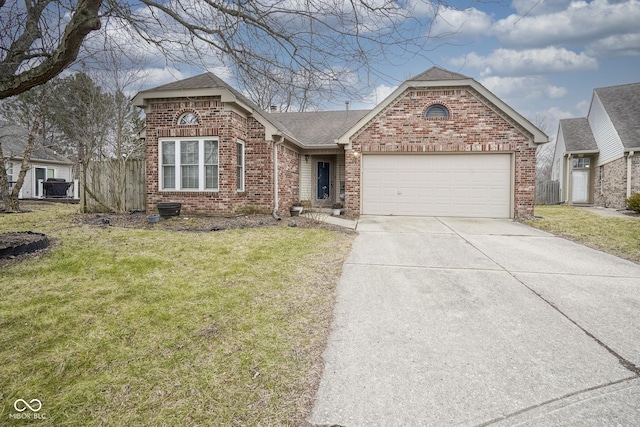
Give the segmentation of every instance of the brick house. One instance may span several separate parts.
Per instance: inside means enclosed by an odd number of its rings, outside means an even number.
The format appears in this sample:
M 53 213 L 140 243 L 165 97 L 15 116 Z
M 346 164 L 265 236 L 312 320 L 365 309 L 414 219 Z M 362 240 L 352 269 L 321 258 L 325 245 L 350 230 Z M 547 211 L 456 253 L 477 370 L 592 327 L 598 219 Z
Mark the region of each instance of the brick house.
M 626 199 L 633 193 L 640 193 L 640 106 L 640 83 L 636 83 L 594 89 L 592 99 L 587 117 L 560 120 L 552 170 L 552 179 L 560 181 L 561 201 L 571 204 L 590 204 L 621 209 L 626 207 Z
M 263 111 L 239 92 L 211 73 L 201 75 L 141 92 L 134 98 L 134 103 L 146 111 L 147 209 L 154 210 L 160 201 L 180 202 L 187 213 L 228 213 L 241 211 L 286 212 L 294 202 L 303 201 L 318 206 L 340 202 L 353 214 L 408 215 L 519 218 L 533 215 L 535 192 L 535 154 L 537 145 L 548 142 L 547 136 L 514 110 L 473 79 L 434 67 L 404 83 L 374 109 L 291 113 L 271 113 Z

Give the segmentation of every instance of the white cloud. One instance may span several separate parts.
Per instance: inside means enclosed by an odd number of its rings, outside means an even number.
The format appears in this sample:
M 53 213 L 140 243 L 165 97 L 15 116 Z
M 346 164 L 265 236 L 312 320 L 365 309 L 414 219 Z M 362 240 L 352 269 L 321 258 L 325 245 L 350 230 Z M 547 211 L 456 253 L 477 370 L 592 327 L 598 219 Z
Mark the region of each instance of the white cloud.
M 568 92 L 567 88 L 550 85 L 546 88 L 545 92 L 547 97 L 551 99 L 559 99 L 565 97 Z
M 590 100 L 582 100 L 576 104 L 576 109 L 580 112 L 580 116 L 582 117 L 586 117 L 588 113 L 591 104 Z
M 633 34 L 617 35 L 606 37 L 588 45 L 586 51 L 589 55 L 596 56 L 610 57 L 617 56 L 640 56 L 640 32 Z
M 373 91 L 367 95 L 364 96 L 362 100 L 357 106 L 358 109 L 371 109 L 375 107 L 394 91 L 398 86 L 389 86 L 382 84 L 375 87 Z
M 441 7 L 438 13 L 431 28 L 431 34 L 436 37 L 449 36 L 459 37 L 485 35 L 490 29 L 492 20 L 491 16 L 477 9 L 472 8 L 461 10 L 449 7 Z
M 568 93 L 567 89 L 563 87 L 559 87 L 549 84 L 547 80 L 541 76 L 502 77 L 494 76 L 490 76 L 485 78 L 480 79 L 480 83 L 496 95 L 501 98 L 509 99 L 510 98 L 522 100 L 523 99 L 533 99 L 548 98 L 555 99 L 563 97 Z
M 630 34 L 640 34 L 640 2 L 636 0 L 628 0 L 620 2 L 615 2 L 607 0 L 594 0 L 589 3 L 585 1 L 572 1 L 565 10 L 540 14 L 530 13 L 525 16 L 521 15 L 526 12 L 525 7 L 517 7 L 520 14 L 510 16 L 495 23 L 491 31 L 505 47 L 530 47 L 556 45 L 575 45 L 584 46 L 602 39 L 614 36 L 620 37 Z M 567 3 L 562 1 L 563 7 Z
M 165 67 L 163 68 L 150 68 L 146 69 L 145 88 L 143 89 L 148 89 L 187 78 L 193 76 L 193 73 L 187 73 L 171 67 Z
M 542 15 L 565 10 L 572 0 L 555 0 L 551 1 L 529 0 L 513 0 L 511 3 L 511 7 L 515 8 L 519 16 L 527 15 L 530 16 Z
M 565 72 L 594 69 L 598 67 L 597 61 L 584 53 L 576 53 L 565 48 L 547 47 L 546 48 L 525 50 L 497 49 L 485 57 L 474 53 L 461 57 L 451 59 L 447 62 L 459 68 L 463 66 L 483 70 L 481 76 L 497 75 L 508 75 L 512 76 L 538 74 L 554 72 Z

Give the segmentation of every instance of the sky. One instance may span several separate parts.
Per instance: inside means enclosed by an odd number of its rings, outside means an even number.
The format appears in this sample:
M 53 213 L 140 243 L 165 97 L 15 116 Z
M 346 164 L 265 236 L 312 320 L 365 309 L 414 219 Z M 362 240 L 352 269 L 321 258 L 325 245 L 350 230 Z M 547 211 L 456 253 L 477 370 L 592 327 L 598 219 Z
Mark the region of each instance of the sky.
M 434 33 L 451 33 L 450 37 L 433 41 L 441 44 L 430 53 L 431 64 L 424 60 L 417 60 L 396 73 L 402 78 L 408 74 L 415 75 L 434 65 L 472 77 L 524 116 L 535 123 L 544 118 L 549 128 L 548 133 L 554 138 L 559 118 L 586 117 L 594 88 L 640 82 L 640 2 L 636 0 L 617 1 L 613 0 L 578 1 L 564 0 L 515 0 L 502 3 L 478 2 L 471 8 L 461 11 L 450 9 L 443 10 L 435 24 Z M 377 89 L 382 95 L 393 88 L 381 86 Z
M 381 65 L 381 77 L 372 85 L 370 94 L 361 101 L 352 101 L 350 108 L 367 109 L 372 108 L 392 92 L 399 83 L 426 70 L 434 65 L 472 77 L 536 125 L 544 122 L 544 129 L 551 137 L 555 137 L 559 118 L 586 117 L 594 88 L 640 82 L 640 0 L 596 0 L 588 1 L 566 0 L 468 0 L 464 2 L 453 0 L 448 2 L 452 7 L 442 7 L 432 27 L 432 34 L 439 34 L 426 45 L 428 49 L 421 57 L 409 58 L 403 66 Z M 210 70 L 168 66 L 153 69 L 145 83 L 148 88 L 211 70 L 230 82 L 230 77 L 223 67 L 213 65 Z M 334 105 L 328 105 L 327 109 L 344 109 L 344 99 L 337 97 Z

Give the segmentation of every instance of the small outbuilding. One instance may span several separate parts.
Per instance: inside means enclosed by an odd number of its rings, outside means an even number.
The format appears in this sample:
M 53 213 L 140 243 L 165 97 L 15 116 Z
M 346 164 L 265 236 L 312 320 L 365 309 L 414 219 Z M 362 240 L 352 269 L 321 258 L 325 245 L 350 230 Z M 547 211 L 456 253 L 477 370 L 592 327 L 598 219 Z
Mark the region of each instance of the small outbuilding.
M 33 148 L 29 163 L 29 167 L 22 187 L 19 194 L 20 199 L 42 198 L 46 196 L 45 191 L 48 191 L 49 195 L 55 197 L 73 197 L 73 189 L 71 185 L 66 185 L 73 181 L 73 162 L 64 156 L 45 146 L 39 139 Z M 21 167 L 28 136 L 28 131 L 22 127 L 11 123 L 1 122 L 0 127 L 0 144 L 2 144 L 3 160 L 8 173 L 8 180 L 12 186 L 17 179 Z M 60 191 L 63 185 L 65 189 L 62 195 Z

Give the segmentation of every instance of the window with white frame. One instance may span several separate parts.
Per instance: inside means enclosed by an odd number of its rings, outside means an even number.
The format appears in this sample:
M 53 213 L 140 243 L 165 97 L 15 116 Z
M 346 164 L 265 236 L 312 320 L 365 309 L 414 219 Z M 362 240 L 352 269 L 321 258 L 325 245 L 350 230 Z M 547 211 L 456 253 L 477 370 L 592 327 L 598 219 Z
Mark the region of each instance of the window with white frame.
M 244 181 L 244 171 L 245 167 L 244 166 L 245 161 L 244 144 L 242 141 L 238 141 L 237 144 L 237 190 L 241 192 L 244 191 L 245 182 Z
M 583 157 L 581 158 L 573 158 L 573 168 L 576 169 L 582 169 L 589 168 L 590 166 L 590 158 L 587 158 Z
M 13 164 L 12 162 L 8 162 L 6 165 L 6 170 L 8 182 L 11 184 L 14 181 L 13 176 Z
M 189 138 L 184 140 L 172 139 L 161 140 L 159 146 L 160 174 L 159 181 L 161 190 L 210 191 L 218 191 L 218 140 L 209 138 Z

